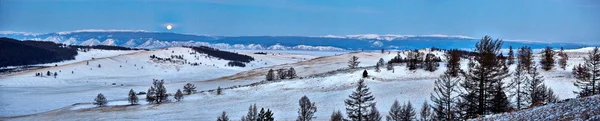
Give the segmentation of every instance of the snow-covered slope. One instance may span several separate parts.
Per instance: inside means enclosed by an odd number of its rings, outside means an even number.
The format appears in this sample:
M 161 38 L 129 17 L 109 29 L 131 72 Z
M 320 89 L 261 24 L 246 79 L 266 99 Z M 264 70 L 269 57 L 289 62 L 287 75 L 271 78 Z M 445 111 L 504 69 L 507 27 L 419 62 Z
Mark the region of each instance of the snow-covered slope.
M 143 51 L 117 56 L 103 56 L 106 58 L 97 58 L 88 61 L 66 62 L 56 67 L 51 67 L 8 75 L 0 77 L 0 95 L 2 99 L 0 102 L 0 116 L 10 116 L 37 113 L 56 109 L 76 103 L 81 102 L 87 102 L 87 97 L 101 93 L 107 96 L 117 96 L 122 92 L 131 89 L 138 91 L 146 91 L 152 79 L 165 79 L 169 89 L 175 89 L 180 88 L 186 83 L 201 80 L 205 80 L 230 75 L 255 68 L 277 65 L 285 63 L 292 63 L 313 58 L 316 56 L 291 54 L 273 55 L 257 55 L 250 53 L 244 53 L 254 57 L 256 61 L 248 63 L 246 67 L 230 67 L 226 65 L 229 61 L 207 56 L 204 54 L 191 54 L 193 50 L 186 48 L 177 47 L 152 51 Z M 202 63 L 198 66 L 194 66 L 190 64 L 183 64 L 150 60 L 150 55 L 155 55 L 162 58 L 168 58 L 172 55 L 182 55 L 187 62 L 194 63 Z M 79 58 L 103 57 L 99 55 L 116 55 L 111 51 L 95 51 L 90 51 L 89 55 L 84 54 Z M 34 73 L 46 73 L 49 71 L 52 73 L 57 72 L 58 76 L 55 78 L 51 76 L 36 77 Z M 203 85 L 197 84 L 198 90 L 203 90 L 217 87 L 218 85 Z M 246 84 L 244 81 L 239 84 Z
M 500 114 L 493 115 L 478 119 L 474 119 L 474 121 L 487 121 L 491 120 L 496 121 L 512 121 L 531 120 L 540 121 L 544 120 L 551 121 L 563 121 L 567 120 L 578 121 L 600 121 L 600 95 L 599 95 L 589 97 L 573 99 L 559 103 L 542 106 L 515 112 Z
M 40 80 L 36 77 L 18 76 L 3 78 L 0 82 L 0 93 L 8 95 L 6 105 L 1 112 L 17 112 L 21 111 L 38 112 L 45 112 L 32 115 L 4 118 L 8 120 L 115 120 L 119 119 L 132 120 L 214 120 L 222 111 L 226 111 L 231 119 L 237 120 L 247 112 L 247 107 L 253 104 L 273 110 L 275 120 L 293 120 L 297 117 L 298 99 L 306 94 L 318 107 L 317 120 L 328 120 L 330 114 L 336 110 L 345 111 L 344 99 L 355 90 L 355 83 L 362 78 L 362 69 L 352 70 L 346 69 L 348 59 L 352 56 L 357 56 L 361 62 L 359 66 L 365 67 L 371 77 L 366 78 L 366 82 L 375 98 L 379 111 L 385 115 L 395 99 L 402 103 L 410 101 L 418 111 L 424 101 L 429 101 L 430 94 L 433 90 L 433 82 L 446 70 L 443 62 L 437 71 L 429 72 L 422 70 L 410 71 L 404 66 L 395 66 L 394 72 L 383 69 L 376 73 L 372 67 L 381 57 L 386 61 L 396 56 L 397 52 L 355 52 L 332 56 L 320 57 L 312 59 L 304 55 L 292 55 L 284 53 L 269 53 L 265 55 L 252 55 L 257 61 L 247 65 L 251 68 L 222 67 L 223 61 L 206 59 L 201 62 L 217 63 L 215 68 L 208 65 L 198 68 L 149 62 L 145 59 L 141 59 L 153 54 L 161 57 L 168 56 L 175 49 L 175 55 L 182 54 L 187 58 L 186 49 L 175 48 L 167 50 L 159 50 L 146 53 L 91 61 L 89 66 L 80 64 L 89 76 L 75 76 L 63 79 L 59 75 L 57 79 L 48 78 Z M 201 93 L 186 95 L 182 102 L 173 102 L 156 105 L 150 105 L 143 102 L 144 96 L 140 95 L 141 105 L 133 106 L 126 106 L 127 90 L 146 91 L 150 85 L 152 78 L 165 79 L 168 92 L 172 93 L 176 90 L 182 88 L 185 83 L 190 82 L 196 85 Z M 581 58 L 575 55 L 570 55 L 569 65 L 566 70 L 558 69 L 540 72 L 545 78 L 545 84 L 552 88 L 561 100 L 575 97 L 572 91 L 577 90 L 572 84 L 573 79 L 570 74 L 570 67 L 581 62 Z M 288 68 L 293 67 L 301 78 L 263 82 L 265 73 L 270 69 Z M 109 107 L 95 108 L 90 103 L 98 93 L 103 93 L 109 100 Z M 50 103 L 61 105 L 45 107 L 48 103 L 36 104 L 42 101 L 29 101 L 37 99 L 53 99 Z M 207 91 L 218 87 L 225 88 L 222 95 L 217 95 L 213 92 Z M 104 70 L 105 74 L 99 74 L 93 71 L 86 71 L 90 68 L 97 70 Z M 131 67 L 133 63 L 144 65 L 144 70 L 137 67 Z M 10 98 L 23 95 L 33 95 L 34 97 L 28 96 L 24 99 Z M 37 107 L 44 107 L 44 111 L 30 111 Z M 463 59 L 461 68 L 466 69 L 467 61 Z M 93 67 L 98 63 L 103 63 L 102 68 Z M 104 68 L 105 64 L 110 64 L 111 69 Z M 116 64 L 124 64 L 123 68 L 118 68 Z M 443 52 L 433 52 L 439 57 Z M 400 52 L 401 57 L 405 57 L 405 52 Z M 257 84 L 253 86 L 244 86 L 252 83 Z M 111 87 L 112 81 L 118 84 Z M 65 67 L 65 69 L 74 69 L 74 67 Z M 124 59 L 131 61 L 123 63 Z M 59 100 L 55 97 L 65 97 Z M 509 76 L 505 81 L 511 80 Z M 47 93 L 47 89 L 53 89 Z M 179 66 L 180 71 L 176 71 Z

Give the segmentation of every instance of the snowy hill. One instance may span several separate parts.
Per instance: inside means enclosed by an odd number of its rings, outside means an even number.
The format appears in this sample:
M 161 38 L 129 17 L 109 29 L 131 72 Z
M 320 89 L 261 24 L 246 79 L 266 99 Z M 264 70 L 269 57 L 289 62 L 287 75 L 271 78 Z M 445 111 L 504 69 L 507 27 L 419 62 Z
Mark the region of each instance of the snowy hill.
M 466 49 L 474 48 L 474 43 L 481 38 L 456 35 L 441 35 L 437 34 L 431 35 L 385 35 L 369 34 L 338 36 L 331 35 L 310 37 L 306 36 L 214 36 L 185 34 L 162 32 L 152 32 L 140 30 L 77 30 L 79 31 L 48 33 L 0 32 L 0 37 L 7 37 L 22 40 L 29 40 L 50 41 L 58 43 L 81 45 L 115 45 L 127 47 L 146 48 L 150 49 L 177 46 L 207 46 L 222 49 L 247 49 L 252 50 L 256 49 L 279 50 L 301 50 L 324 51 L 356 50 L 403 49 L 413 49 L 428 48 L 433 46 L 444 49 L 451 49 L 455 48 Z M 504 47 L 512 46 L 516 47 L 525 46 L 529 46 L 534 49 L 549 46 L 556 48 L 563 47 L 568 49 L 584 47 L 593 45 L 570 43 L 552 43 L 521 41 L 505 41 Z
M 275 120 L 293 120 L 297 117 L 298 99 L 306 94 L 318 107 L 317 120 L 327 120 L 332 112 L 338 110 L 345 111 L 344 101 L 355 88 L 355 84 L 361 77 L 363 69 L 367 70 L 370 76 L 366 81 L 374 96 L 377 103 L 377 107 L 382 114 L 386 114 L 393 101 L 397 99 L 400 103 L 411 101 L 418 111 L 422 103 L 429 100 L 430 94 L 433 90 L 433 82 L 445 71 L 444 62 L 440 63 L 440 68 L 434 72 L 425 71 L 421 69 L 410 71 L 404 66 L 394 66 L 394 72 L 383 69 L 380 73 L 375 71 L 373 67 L 379 58 L 386 60 L 393 58 L 398 52 L 381 53 L 377 52 L 356 52 L 330 56 L 316 57 L 312 56 L 272 52 L 265 54 L 255 54 L 247 52 L 241 52 L 256 58 L 247 68 L 223 66 L 227 61 L 202 57 L 195 61 L 194 55 L 189 55 L 189 48 L 169 48 L 101 59 L 91 60 L 89 66 L 84 63 L 79 63 L 40 70 L 0 78 L 0 93 L 4 95 L 0 114 L 5 114 L 3 120 L 114 120 L 118 119 L 139 120 L 187 120 L 191 119 L 206 120 L 214 120 L 222 111 L 226 111 L 231 119 L 237 120 L 246 113 L 248 106 L 255 104 L 259 107 L 269 108 L 274 111 Z M 146 91 L 151 84 L 152 78 L 165 79 L 168 93 L 172 93 L 188 82 L 195 84 L 199 93 L 184 96 L 184 100 L 180 102 L 172 102 L 155 105 L 145 104 L 143 95 L 138 96 L 142 105 L 127 106 L 126 96 L 129 89 L 137 91 Z M 572 92 L 578 89 L 571 84 L 574 80 L 570 75 L 570 70 L 556 69 L 548 72 L 544 71 L 540 72 L 545 78 L 545 84 L 552 88 L 561 100 L 576 97 Z M 289 68 L 293 66 L 300 78 L 266 82 L 264 76 L 269 69 Z M 151 55 L 162 57 L 182 54 L 188 61 L 204 63 L 199 67 L 157 62 L 144 59 Z M 60 74 L 57 78 L 45 77 L 35 77 L 32 73 L 48 70 L 52 71 L 61 70 L 66 71 L 77 70 L 76 74 Z M 97 93 L 103 93 L 109 100 L 108 107 L 95 108 L 91 103 Z M 359 57 L 361 69 L 347 69 L 347 61 L 352 56 Z M 573 55 L 568 68 L 581 62 L 581 58 Z M 224 88 L 223 95 L 217 95 L 212 91 L 218 87 Z M 467 65 L 464 59 L 461 63 L 463 70 Z M 436 51 L 434 54 L 441 56 L 443 52 Z M 102 68 L 96 68 L 97 64 L 102 64 Z M 402 51 L 400 55 L 405 56 L 406 52 Z M 35 99 L 53 99 L 41 101 Z M 426 52 L 430 50 L 426 49 L 421 51 Z M 511 66 L 511 71 L 516 66 Z M 48 93 L 47 89 L 53 89 Z
M 483 118 L 475 119 L 472 121 L 486 121 L 490 120 L 499 121 L 506 121 L 529 120 L 566 120 L 589 121 L 596 121 L 600 120 L 600 95 L 598 95 L 589 97 L 573 99 L 559 103 L 542 106 L 515 112 L 500 114 L 493 115 Z

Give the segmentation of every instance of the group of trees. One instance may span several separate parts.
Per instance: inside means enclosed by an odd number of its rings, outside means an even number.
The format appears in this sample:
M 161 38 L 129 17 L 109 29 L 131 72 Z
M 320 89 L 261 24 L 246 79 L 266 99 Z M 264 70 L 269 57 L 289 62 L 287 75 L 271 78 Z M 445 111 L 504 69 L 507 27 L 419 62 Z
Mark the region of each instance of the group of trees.
M 580 91 L 574 93 L 578 94 L 578 97 L 585 97 L 593 95 L 600 94 L 600 51 L 598 47 L 596 47 L 591 51 L 589 52 L 587 57 L 584 58 L 584 63 L 573 67 L 573 74 L 576 76 L 574 77 L 578 80 L 573 84 L 576 86 L 581 89 L 580 90 Z
M 439 65 L 439 62 L 441 62 L 441 59 L 433 54 L 434 53 L 429 53 L 425 55 L 424 53 L 420 52 L 417 50 L 412 50 L 414 51 L 409 51 L 405 60 L 406 60 L 406 67 L 410 70 L 415 70 L 419 68 L 421 68 L 427 71 L 432 71 L 430 72 L 436 71 Z
M 58 75 L 58 73 L 56 72 L 52 73 L 49 71 L 47 71 L 45 75 L 43 72 L 38 73 L 37 72 L 35 76 L 43 77 L 44 75 L 49 76 L 53 76 L 55 79 Z
M 272 69 L 269 70 L 266 75 L 266 80 L 268 81 L 272 81 L 278 79 L 293 79 L 297 77 L 295 69 L 292 67 L 288 68 L 287 70 L 283 68 L 279 69 L 276 70 L 277 71 L 275 74 L 275 70 L 274 70 Z

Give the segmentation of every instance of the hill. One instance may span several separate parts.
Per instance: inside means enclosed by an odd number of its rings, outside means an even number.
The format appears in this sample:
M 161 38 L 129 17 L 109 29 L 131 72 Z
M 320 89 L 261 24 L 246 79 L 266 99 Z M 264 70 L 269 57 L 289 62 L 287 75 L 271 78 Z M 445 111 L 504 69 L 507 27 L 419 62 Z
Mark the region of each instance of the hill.
M 486 121 L 490 120 L 499 121 L 517 121 L 530 120 L 565 121 L 569 120 L 586 121 L 596 121 L 600 120 L 600 95 L 591 96 L 591 97 L 571 99 L 558 103 L 527 109 L 515 112 L 494 115 L 488 116 L 484 118 L 475 119 L 472 121 Z

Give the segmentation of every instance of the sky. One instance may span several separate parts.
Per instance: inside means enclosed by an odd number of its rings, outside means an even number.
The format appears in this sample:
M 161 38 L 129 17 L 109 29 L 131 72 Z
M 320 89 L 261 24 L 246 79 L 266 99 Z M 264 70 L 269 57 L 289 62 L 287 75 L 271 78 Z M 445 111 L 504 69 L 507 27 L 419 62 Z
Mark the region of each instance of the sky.
M 379 0 L 375 1 L 365 0 L 0 0 L 0 31 L 10 31 L 44 33 L 90 29 L 140 30 L 208 35 L 239 36 L 313 36 L 336 35 L 371 34 L 423 35 L 428 34 L 463 35 L 478 38 L 487 35 L 502 39 L 559 42 L 600 43 L 600 0 L 594 0 Z M 165 25 L 172 25 L 173 29 L 167 30 Z

